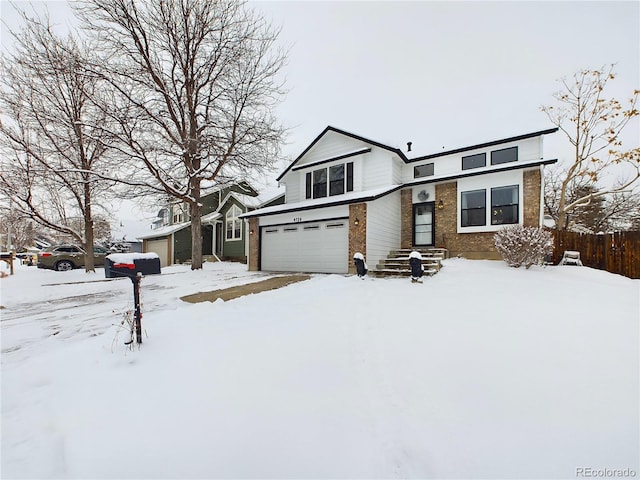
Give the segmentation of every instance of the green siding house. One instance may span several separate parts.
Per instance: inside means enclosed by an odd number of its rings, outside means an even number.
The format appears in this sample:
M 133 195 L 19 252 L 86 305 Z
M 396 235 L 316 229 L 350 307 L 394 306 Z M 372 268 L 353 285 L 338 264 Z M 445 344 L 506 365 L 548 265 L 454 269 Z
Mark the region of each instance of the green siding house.
M 247 222 L 239 216 L 253 210 L 284 203 L 284 189 L 275 188 L 259 192 L 246 182 L 241 182 L 225 188 L 208 190 L 202 195 L 202 236 L 203 256 L 206 261 L 238 261 L 247 263 Z M 191 230 L 188 209 L 184 204 L 174 202 L 161 209 L 150 233 L 139 237 L 143 244 L 143 252 L 155 252 L 160 256 L 162 266 L 189 262 L 191 258 Z

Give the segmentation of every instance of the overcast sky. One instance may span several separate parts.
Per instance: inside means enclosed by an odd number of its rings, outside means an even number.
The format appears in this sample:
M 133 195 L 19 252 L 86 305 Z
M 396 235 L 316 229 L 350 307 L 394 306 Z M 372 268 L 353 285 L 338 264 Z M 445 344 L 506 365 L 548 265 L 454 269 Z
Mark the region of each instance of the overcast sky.
M 596 68 L 615 62 L 618 76 L 611 85 L 610 95 L 624 101 L 640 84 L 640 2 L 305 2 L 258 2 L 251 3 L 275 24 L 281 26 L 280 42 L 289 48 L 289 60 L 285 72 L 289 93 L 278 111 L 281 121 L 292 129 L 284 152 L 294 159 L 328 124 L 406 150 L 406 141 L 412 141 L 415 155 L 433 153 L 548 128 L 553 126 L 539 109 L 540 105 L 553 103 L 552 93 L 560 89 L 559 79 L 583 68 Z M 568 152 L 559 133 L 555 139 L 547 139 L 545 157 L 566 160 Z M 68 11 L 63 1 L 32 2 L 38 8 L 47 3 L 54 20 L 62 24 Z M 640 130 L 637 120 L 624 139 L 626 148 L 640 145 Z M 0 0 L 2 19 L 12 22 L 11 8 L 4 0 Z M 4 31 L 1 41 L 8 42 Z

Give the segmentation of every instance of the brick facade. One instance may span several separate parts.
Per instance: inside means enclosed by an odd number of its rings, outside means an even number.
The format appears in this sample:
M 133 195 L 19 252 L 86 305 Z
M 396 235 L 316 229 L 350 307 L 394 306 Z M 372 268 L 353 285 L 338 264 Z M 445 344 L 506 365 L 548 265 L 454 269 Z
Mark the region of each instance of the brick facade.
M 401 190 L 401 248 L 406 249 L 412 248 L 413 240 L 413 220 L 412 197 L 412 188 Z
M 355 253 L 360 252 L 366 257 L 366 219 L 367 209 L 366 203 L 350 204 L 349 207 L 349 270 L 348 268 L 349 273 L 355 273 L 355 267 L 353 263 L 353 257 Z M 358 222 L 356 226 L 356 218 Z
M 457 234 L 457 218 L 459 211 L 457 200 L 457 181 L 436 185 L 435 238 L 436 247 L 448 248 L 450 256 L 460 256 L 472 259 L 498 259 L 502 258 L 495 248 L 493 239 L 495 232 L 469 233 Z M 539 226 L 541 203 L 540 199 L 541 175 L 540 169 L 523 171 L 523 225 L 528 226 Z M 443 208 L 438 210 L 437 206 L 441 199 L 443 203 Z
M 259 243 L 260 245 L 258 218 L 256 217 L 250 217 L 249 220 L 249 248 L 248 271 L 258 271 L 260 257 L 259 256 Z
M 523 172 L 523 194 L 524 202 L 523 225 L 536 227 L 540 226 L 541 198 L 541 169 L 536 169 Z

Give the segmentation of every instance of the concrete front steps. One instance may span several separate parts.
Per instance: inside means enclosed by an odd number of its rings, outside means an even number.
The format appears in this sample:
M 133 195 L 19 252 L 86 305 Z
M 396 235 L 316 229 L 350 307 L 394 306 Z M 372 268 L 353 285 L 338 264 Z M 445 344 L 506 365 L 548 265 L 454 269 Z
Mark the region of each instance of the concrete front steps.
M 409 277 L 411 274 L 409 263 L 409 254 L 413 251 L 417 251 L 421 253 L 424 270 L 424 275 L 432 276 L 437 273 L 442 267 L 441 260 L 448 258 L 448 250 L 440 248 L 418 247 L 411 249 L 403 249 L 391 251 L 386 259 L 376 265 L 375 270 L 370 270 L 369 274 L 376 277 L 398 276 Z

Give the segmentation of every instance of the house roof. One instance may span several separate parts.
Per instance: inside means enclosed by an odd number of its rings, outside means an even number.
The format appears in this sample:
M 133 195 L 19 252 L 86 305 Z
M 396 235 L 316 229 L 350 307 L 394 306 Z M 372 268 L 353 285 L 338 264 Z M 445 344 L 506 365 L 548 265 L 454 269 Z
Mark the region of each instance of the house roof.
M 311 143 L 287 168 L 276 180 L 279 181 L 291 170 L 297 170 L 294 167 L 321 138 L 327 133 L 332 131 L 369 144 L 392 152 L 396 154 L 406 163 L 411 163 L 477 149 L 484 148 L 525 139 L 557 132 L 560 129 L 557 127 L 492 141 L 432 154 L 417 157 L 410 159 L 398 148 L 387 145 L 328 125 Z M 367 153 L 365 148 L 360 150 L 333 158 L 321 160 L 304 166 L 304 167 L 318 165 L 330 161 L 336 160 L 363 153 Z
M 526 139 L 553 133 L 557 132 L 560 129 L 556 127 L 550 129 L 542 130 L 526 134 L 506 138 L 469 146 L 422 156 L 407 160 L 407 163 L 409 163 L 440 157 L 472 150 L 494 146 L 502 144 Z
M 243 183 L 247 185 L 253 191 L 258 192 L 247 180 L 239 180 L 237 181 L 228 181 L 228 182 L 203 188 L 201 192 L 201 197 L 205 197 L 231 187 L 236 186 L 242 188 Z
M 251 209 L 256 209 L 280 197 L 285 195 L 285 191 L 284 187 L 273 187 L 262 192 L 257 196 L 246 195 L 231 191 L 227 195 L 220 204 L 218 208 L 218 211 L 226 204 L 230 197 L 233 197 L 245 206 Z
M 143 235 L 138 236 L 135 238 L 142 239 L 148 239 L 158 237 L 164 237 L 190 226 L 190 222 L 183 222 L 181 223 L 167 226 L 152 230 L 150 233 Z
M 245 218 L 278 214 L 296 211 L 301 211 L 375 200 L 403 188 L 431 183 L 435 183 L 486 174 L 529 168 L 556 163 L 557 159 L 549 160 L 535 160 L 487 167 L 455 173 L 421 178 L 402 184 L 388 186 L 361 192 L 354 192 L 333 197 L 326 197 L 319 199 L 312 199 L 299 202 L 273 206 L 252 211 L 239 216 Z
M 331 126 L 327 126 L 312 142 L 286 169 L 277 179 L 279 182 L 284 176 L 300 159 L 304 157 L 309 150 L 326 134 L 329 132 L 334 132 L 369 144 L 392 152 L 398 155 L 403 161 L 407 162 L 408 160 L 402 151 L 398 148 L 387 145 L 381 143 Z
M 381 188 L 358 192 L 352 192 L 342 195 L 318 199 L 306 200 L 300 202 L 284 204 L 260 209 L 249 212 L 242 215 L 239 217 L 246 218 L 284 213 L 294 211 L 298 211 L 335 206 L 358 202 L 369 201 L 374 200 L 403 187 L 403 185 L 392 185 Z

